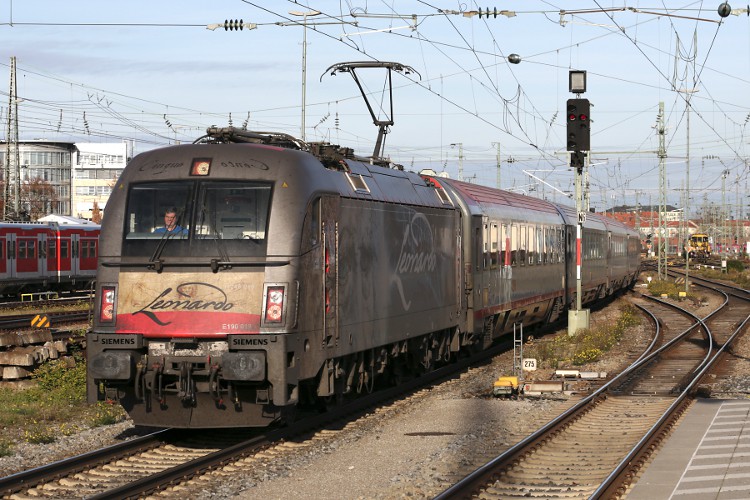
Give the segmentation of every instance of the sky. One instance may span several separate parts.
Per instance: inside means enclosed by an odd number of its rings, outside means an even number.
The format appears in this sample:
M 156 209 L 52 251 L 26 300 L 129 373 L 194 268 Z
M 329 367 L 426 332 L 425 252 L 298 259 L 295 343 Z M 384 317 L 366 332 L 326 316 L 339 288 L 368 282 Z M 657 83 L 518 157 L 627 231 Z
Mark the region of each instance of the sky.
M 302 136 L 302 103 L 305 99 L 304 138 L 308 141 L 326 141 L 351 148 L 363 156 L 372 155 L 378 130 L 352 76 L 346 73 L 326 71 L 335 64 L 357 61 L 399 62 L 410 71 L 392 72 L 393 116 L 384 68 L 362 68 L 356 72 L 378 120 L 394 120 L 385 141 L 385 155 L 413 172 L 428 168 L 470 181 L 573 205 L 574 178 L 566 150 L 566 100 L 576 97 L 568 88 L 569 71 L 587 71 L 587 91 L 579 96 L 592 102 L 589 183 L 591 206 L 601 211 L 614 205 L 659 204 L 658 105 L 664 103 L 667 203 L 684 207 L 686 191 L 692 214 L 708 204 L 727 204 L 737 216 L 747 217 L 750 131 L 750 18 L 747 4 L 728 3 L 729 16 L 719 16 L 720 2 L 657 1 L 508 1 L 493 3 L 400 0 L 296 1 L 228 0 L 217 2 L 186 0 L 131 1 L 119 4 L 98 1 L 0 0 L 0 117 L 5 141 L 9 114 L 11 59 L 15 57 L 19 138 L 83 142 L 132 142 L 135 153 L 201 137 L 208 126 L 231 126 Z M 242 20 L 243 30 L 224 30 L 225 20 Z M 521 57 L 518 64 L 509 62 L 511 54 Z

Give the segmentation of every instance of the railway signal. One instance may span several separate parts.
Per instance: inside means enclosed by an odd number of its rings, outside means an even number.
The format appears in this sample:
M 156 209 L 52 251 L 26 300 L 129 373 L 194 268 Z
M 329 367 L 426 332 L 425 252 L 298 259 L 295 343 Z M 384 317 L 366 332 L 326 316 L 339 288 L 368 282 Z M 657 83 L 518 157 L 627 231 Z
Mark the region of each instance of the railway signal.
M 567 99 L 567 151 L 590 151 L 590 103 L 588 99 L 580 98 Z

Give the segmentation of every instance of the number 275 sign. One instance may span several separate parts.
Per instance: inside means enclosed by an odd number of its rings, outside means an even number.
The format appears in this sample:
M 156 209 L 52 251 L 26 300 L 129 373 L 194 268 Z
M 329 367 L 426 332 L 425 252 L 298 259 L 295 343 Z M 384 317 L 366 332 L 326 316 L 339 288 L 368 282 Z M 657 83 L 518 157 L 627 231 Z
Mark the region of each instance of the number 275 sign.
M 534 358 L 524 358 L 522 361 L 522 366 L 524 371 L 535 371 L 537 368 L 537 360 Z

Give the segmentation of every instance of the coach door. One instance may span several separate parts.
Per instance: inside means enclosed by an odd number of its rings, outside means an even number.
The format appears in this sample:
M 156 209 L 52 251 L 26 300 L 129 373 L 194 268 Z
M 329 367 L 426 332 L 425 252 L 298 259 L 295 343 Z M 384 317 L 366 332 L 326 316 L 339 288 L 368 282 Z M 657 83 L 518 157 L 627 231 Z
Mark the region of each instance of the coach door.
M 15 266 L 15 277 L 21 278 L 26 277 L 37 278 L 40 272 L 39 252 L 38 251 L 38 235 L 32 235 L 28 236 L 21 236 L 16 238 L 16 246 L 17 252 Z
M 9 277 L 8 272 L 8 266 L 9 262 L 6 241 L 7 243 L 7 236 L 2 236 L 4 237 L 0 237 L 0 280 L 6 279 Z
M 80 237 L 80 251 L 78 261 L 78 266 L 79 274 L 83 276 L 94 276 L 96 273 L 98 249 L 98 243 L 97 238 L 83 232 Z
M 8 233 L 4 239 L 4 245 L 5 249 L 4 253 L 5 271 L 4 278 L 16 278 L 16 261 L 17 252 L 16 245 L 16 235 L 12 233 Z
M 47 233 L 42 233 L 37 235 L 37 252 L 38 264 L 39 276 L 44 277 L 49 276 L 47 258 L 48 260 L 47 251 Z
M 71 258 L 71 238 L 61 235 L 57 240 L 58 249 L 57 250 L 57 265 L 58 277 L 67 276 L 71 274 L 72 265 Z
M 70 244 L 71 246 L 71 251 L 70 274 L 73 276 L 78 276 L 80 273 L 80 260 L 81 256 L 80 249 L 80 234 L 71 234 Z
M 617 263 L 613 258 L 614 255 L 612 245 L 612 235 L 611 231 L 607 231 L 607 237 L 606 256 L 605 254 L 606 262 L 605 268 L 606 276 L 605 290 L 609 294 L 610 285 L 612 277 L 615 273 L 615 267 Z

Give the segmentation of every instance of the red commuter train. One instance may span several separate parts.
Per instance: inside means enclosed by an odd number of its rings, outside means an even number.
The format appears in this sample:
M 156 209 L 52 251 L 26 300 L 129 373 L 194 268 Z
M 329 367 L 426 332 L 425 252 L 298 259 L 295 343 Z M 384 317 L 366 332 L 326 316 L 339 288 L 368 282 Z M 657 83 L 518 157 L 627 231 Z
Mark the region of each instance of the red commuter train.
M 0 222 L 0 294 L 4 296 L 14 296 L 19 294 L 46 291 L 66 291 L 89 288 L 95 279 L 98 255 L 100 226 L 96 224 L 67 224 L 32 222 Z

